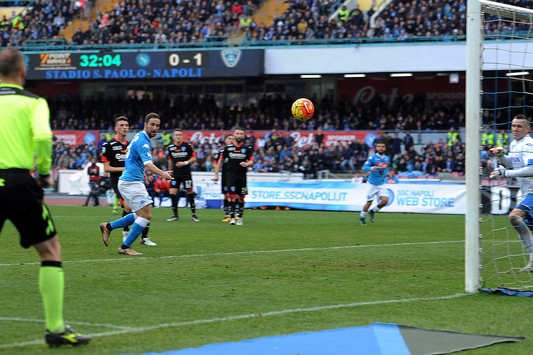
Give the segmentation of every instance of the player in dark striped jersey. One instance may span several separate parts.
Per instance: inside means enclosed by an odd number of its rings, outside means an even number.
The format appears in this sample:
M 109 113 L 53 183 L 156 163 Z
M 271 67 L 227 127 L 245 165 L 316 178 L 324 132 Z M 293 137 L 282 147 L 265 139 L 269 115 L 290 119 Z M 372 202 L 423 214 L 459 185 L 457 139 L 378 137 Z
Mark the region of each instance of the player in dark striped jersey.
M 215 168 L 215 175 L 214 180 L 218 182 L 218 173 L 227 158 L 227 183 L 230 200 L 230 225 L 243 225 L 243 220 L 244 200 L 247 193 L 247 169 L 253 165 L 253 147 L 244 144 L 245 135 L 244 130 L 238 127 L 234 131 L 234 136 L 235 142 L 225 147 L 224 151 Z
M 200 222 L 196 215 L 192 176 L 191 171 L 190 164 L 194 163 L 197 159 L 196 154 L 192 147 L 189 143 L 183 141 L 183 133 L 181 129 L 175 129 L 173 135 L 173 143 L 168 145 L 168 170 L 173 172 L 173 179 L 170 183 L 170 188 L 169 192 L 172 203 L 173 216 L 166 221 L 175 221 L 179 220 L 178 213 L 178 202 L 179 204 L 178 190 L 182 184 L 187 193 L 187 197 L 192 210 L 192 220 L 196 222 Z
M 221 192 L 224 197 L 224 203 L 223 207 L 225 215 L 225 218 L 221 221 L 226 222 L 231 222 L 230 211 L 230 200 L 227 183 L 227 161 L 223 161 L 222 165 L 221 182 Z M 225 147 L 229 145 L 234 143 L 234 138 L 233 134 L 228 134 L 224 140 L 225 146 L 219 149 L 216 160 L 214 162 L 215 167 L 217 166 L 218 162 L 222 157 Z

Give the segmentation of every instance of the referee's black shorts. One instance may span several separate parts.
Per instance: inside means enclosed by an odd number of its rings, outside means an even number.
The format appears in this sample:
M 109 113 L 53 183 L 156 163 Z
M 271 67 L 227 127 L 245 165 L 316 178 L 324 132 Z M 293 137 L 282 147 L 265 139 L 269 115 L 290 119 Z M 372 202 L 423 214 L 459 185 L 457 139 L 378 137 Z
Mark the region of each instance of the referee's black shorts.
M 44 193 L 42 189 L 28 171 L 21 169 L 9 169 L 5 170 L 0 170 L 0 232 L 6 219 L 12 222 L 20 234 L 20 243 L 22 247 L 26 248 L 50 239 L 56 235 L 56 228 L 48 209 L 43 200 Z

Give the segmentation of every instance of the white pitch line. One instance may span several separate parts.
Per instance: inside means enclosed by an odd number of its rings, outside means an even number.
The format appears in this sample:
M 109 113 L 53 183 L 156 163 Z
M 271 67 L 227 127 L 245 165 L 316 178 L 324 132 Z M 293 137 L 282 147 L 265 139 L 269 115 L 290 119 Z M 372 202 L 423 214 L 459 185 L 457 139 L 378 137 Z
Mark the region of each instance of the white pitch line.
M 180 327 L 192 325 L 205 324 L 228 321 L 263 317 L 302 312 L 310 312 L 333 309 L 350 308 L 352 307 L 411 302 L 420 301 L 444 300 L 462 297 L 468 295 L 464 293 L 455 293 L 457 294 L 435 297 L 388 300 L 361 302 L 345 304 L 341 304 L 291 309 L 261 313 L 257 313 L 224 317 L 220 317 L 209 319 L 204 319 L 180 322 L 164 323 L 152 326 L 138 327 L 131 327 L 113 331 L 91 334 L 92 337 L 99 337 L 132 333 L 137 333 L 171 327 Z M 0 348 L 8 348 L 21 347 L 30 345 L 43 344 L 44 340 L 35 340 L 31 341 L 0 345 Z M 89 326 L 94 324 L 87 323 Z M 120 328 L 118 325 L 114 327 Z
M 107 262 L 113 262 L 145 260 L 173 259 L 178 258 L 187 258 L 221 256 L 243 255 L 252 254 L 264 254 L 281 253 L 300 252 L 313 251 L 336 250 L 360 248 L 383 247 L 409 246 L 420 245 L 442 244 L 455 243 L 464 243 L 463 239 L 458 241 L 448 241 L 426 242 L 403 243 L 368 245 L 356 245 L 332 247 L 306 248 L 291 249 L 271 250 L 244 251 L 240 252 L 212 253 L 181 255 L 173 255 L 157 257 L 136 257 L 132 258 L 126 257 L 122 257 L 111 259 L 78 260 L 67 261 L 63 261 L 63 263 L 84 263 Z M 41 263 L 39 262 L 30 262 L 27 263 L 0 264 L 0 267 L 6 266 L 36 265 Z

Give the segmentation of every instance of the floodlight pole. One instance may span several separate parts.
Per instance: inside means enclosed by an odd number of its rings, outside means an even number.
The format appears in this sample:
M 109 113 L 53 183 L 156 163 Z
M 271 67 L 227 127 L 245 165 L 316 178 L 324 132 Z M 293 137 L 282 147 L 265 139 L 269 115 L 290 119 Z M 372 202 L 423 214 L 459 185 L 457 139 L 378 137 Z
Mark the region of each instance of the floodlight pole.
M 467 47 L 466 92 L 466 202 L 465 229 L 465 292 L 470 293 L 476 293 L 480 287 L 481 263 L 480 224 L 480 162 L 481 96 L 482 56 L 482 37 L 481 6 L 479 0 L 467 0 Z

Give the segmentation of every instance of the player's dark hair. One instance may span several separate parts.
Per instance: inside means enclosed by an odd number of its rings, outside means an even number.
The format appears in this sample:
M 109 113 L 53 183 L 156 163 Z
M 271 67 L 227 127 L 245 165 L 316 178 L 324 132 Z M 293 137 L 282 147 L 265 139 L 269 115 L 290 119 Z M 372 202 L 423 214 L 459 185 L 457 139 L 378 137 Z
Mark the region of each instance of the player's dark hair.
M 519 114 L 515 116 L 514 119 L 522 120 L 526 120 L 527 122 L 527 119 L 525 115 L 523 114 Z
M 151 120 L 150 119 L 154 118 L 156 119 L 160 119 L 160 118 L 159 114 L 152 112 L 153 113 L 148 113 L 145 117 L 145 123 L 147 123 Z
M 180 128 L 176 128 L 175 127 L 174 132 L 179 131 L 179 132 L 183 132 L 184 131 Z
M 13 48 L 6 48 L 0 52 L 0 75 L 7 77 L 13 76 L 17 74 L 20 69 L 25 66 L 25 59 L 23 54 L 19 51 Z
M 235 131 L 239 130 L 244 132 L 244 129 L 240 127 L 237 126 L 236 129 L 235 127 L 233 131 L 235 132 Z
M 380 138 L 376 138 L 373 143 L 374 145 L 374 146 L 378 144 L 382 144 L 386 145 L 385 140 Z
M 120 116 L 116 118 L 115 119 L 115 126 L 118 122 L 122 121 L 125 121 L 129 123 L 129 121 L 127 117 L 125 116 Z

